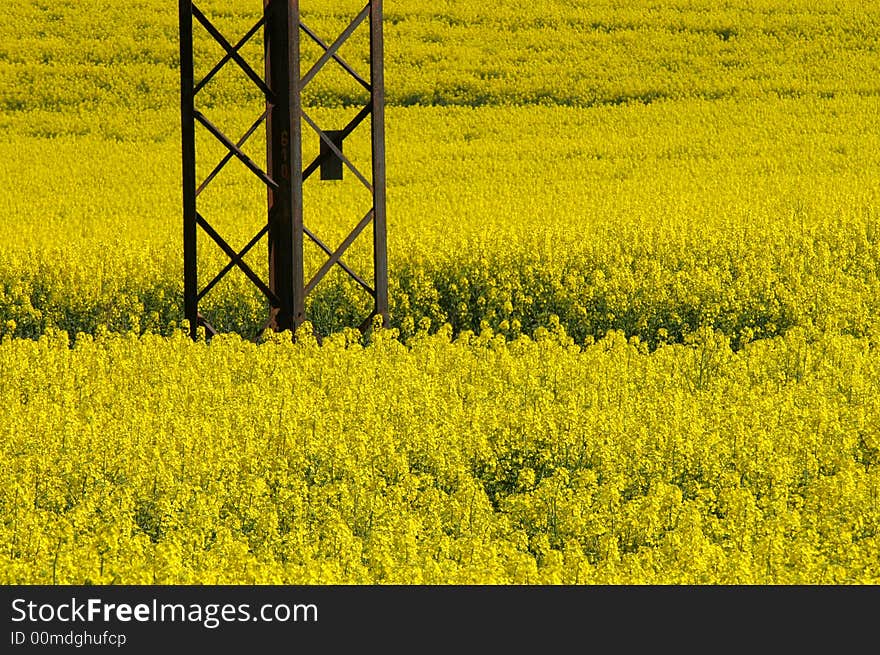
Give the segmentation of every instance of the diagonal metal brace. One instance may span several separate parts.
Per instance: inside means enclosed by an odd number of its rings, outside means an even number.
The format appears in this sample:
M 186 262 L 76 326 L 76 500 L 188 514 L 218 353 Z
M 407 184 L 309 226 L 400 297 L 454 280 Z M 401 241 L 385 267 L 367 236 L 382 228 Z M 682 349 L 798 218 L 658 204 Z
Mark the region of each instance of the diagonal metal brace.
M 238 53 L 243 46 L 250 40 L 265 23 L 265 15 L 232 47 L 232 50 L 227 52 L 224 56 L 200 82 L 194 87 L 194 95 L 197 95 L 199 92 L 224 66 L 228 62 L 233 58 L 233 52 Z
M 333 153 L 337 157 L 344 163 L 372 194 L 373 192 L 373 186 L 360 172 L 335 144 L 304 111 L 301 111 L 302 116 L 309 125 L 314 130 Z
M 366 105 L 348 124 L 348 125 L 339 132 L 342 139 L 347 138 L 361 123 L 371 112 L 371 105 Z M 303 181 L 305 182 L 320 166 L 327 154 L 323 155 L 318 155 L 312 162 L 303 172 Z
M 192 8 L 192 14 L 203 26 L 214 39 L 241 68 L 244 73 L 253 81 L 264 94 L 267 99 L 274 98 L 274 94 L 269 88 L 266 83 L 241 56 L 238 52 L 198 8 L 193 3 Z
M 274 189 L 278 189 L 279 185 L 263 171 L 249 157 L 199 111 L 194 111 L 193 116 L 199 122 L 232 153 L 249 169 L 268 186 Z
M 339 262 L 341 257 L 372 219 L 374 214 L 372 207 L 364 217 L 330 257 L 307 285 L 304 294 L 308 295 L 332 267 L 335 264 Z
M 373 319 L 378 313 L 377 310 L 374 309 L 367 317 L 362 323 L 359 327 L 360 332 L 364 333 L 371 327 Z
M 368 4 L 336 40 L 329 48 L 325 48 L 325 52 L 301 80 L 301 88 L 304 88 L 330 59 L 334 57 L 341 46 L 365 19 L 369 15 L 370 5 Z M 349 66 L 343 64 L 343 67 L 354 76 L 356 80 L 360 78 L 351 71 Z
M 339 258 L 336 262 L 350 277 L 367 291 L 370 295 L 375 297 L 375 290 Z M 333 251 L 309 229 L 304 227 L 304 234 L 310 238 L 315 244 L 329 256 L 333 256 Z
M 230 160 L 235 156 L 233 151 L 230 150 L 222 159 L 219 163 L 199 186 L 196 190 L 196 196 L 198 197 L 210 183 L 219 173 Z M 268 108 L 252 125 L 235 145 L 240 150 L 244 145 L 264 121 L 268 115 Z
M 253 271 L 243 260 L 239 255 L 199 213 L 197 213 L 197 222 L 204 230 L 227 255 L 267 298 L 272 304 L 276 306 L 280 305 L 280 301 L 276 294 Z
M 335 52 L 331 57 L 341 66 L 362 86 L 369 92 L 372 92 L 372 85 L 364 79 L 346 62 Z M 303 23 L 300 23 L 300 28 L 325 51 L 329 50 L 330 46 L 325 42 L 313 31 Z
M 269 226 L 268 224 L 261 229 L 241 251 L 239 251 L 236 258 L 229 261 L 224 267 L 198 294 L 198 300 L 200 300 L 211 291 L 216 284 L 236 265 L 238 261 L 242 261 L 247 254 L 262 238 L 268 232 Z

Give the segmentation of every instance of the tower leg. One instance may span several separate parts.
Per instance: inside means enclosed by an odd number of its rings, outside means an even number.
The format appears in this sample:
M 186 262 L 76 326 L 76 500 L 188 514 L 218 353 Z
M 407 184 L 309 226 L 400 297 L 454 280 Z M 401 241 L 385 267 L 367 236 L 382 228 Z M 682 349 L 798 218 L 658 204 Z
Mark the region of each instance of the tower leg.
M 370 4 L 370 33 L 371 97 L 372 153 L 374 216 L 374 253 L 375 311 L 382 319 L 383 326 L 387 327 L 389 319 L 388 300 L 388 277 L 386 211 L 385 115 L 384 62 L 383 7 L 382 0 L 373 0 Z
M 181 112 L 183 203 L 184 290 L 184 313 L 189 325 L 190 334 L 193 339 L 197 338 L 198 320 L 197 238 L 196 189 L 195 114 L 194 101 L 195 97 L 193 42 L 193 21 L 192 0 L 179 0 Z
M 303 268 L 303 235 L 302 168 L 299 33 L 299 0 L 264 0 L 266 79 L 273 95 L 267 99 L 267 173 L 278 185 L 278 189 L 268 188 L 269 229 L 268 234 L 269 268 L 269 287 L 279 299 L 281 306 L 272 308 L 273 316 L 268 326 L 277 331 L 294 330 L 305 320 Z

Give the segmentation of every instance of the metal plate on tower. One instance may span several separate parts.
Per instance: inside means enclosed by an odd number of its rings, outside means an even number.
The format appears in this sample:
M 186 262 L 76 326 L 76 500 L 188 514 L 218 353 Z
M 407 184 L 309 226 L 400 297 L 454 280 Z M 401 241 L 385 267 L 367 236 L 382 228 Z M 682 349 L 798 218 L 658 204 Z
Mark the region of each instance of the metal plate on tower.
M 320 155 L 321 159 L 320 174 L 320 180 L 343 180 L 343 163 L 341 158 L 333 150 L 322 137 L 320 140 Z M 343 151 L 343 146 L 344 132 L 340 130 L 328 130 L 323 132 L 333 143 L 341 154 Z

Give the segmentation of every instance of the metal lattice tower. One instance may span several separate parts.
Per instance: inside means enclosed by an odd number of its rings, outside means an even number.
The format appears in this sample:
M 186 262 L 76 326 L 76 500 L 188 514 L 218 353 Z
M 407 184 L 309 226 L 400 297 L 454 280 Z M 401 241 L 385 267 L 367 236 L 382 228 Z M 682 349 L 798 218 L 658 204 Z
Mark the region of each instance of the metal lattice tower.
M 300 0 L 263 0 L 263 14 L 254 26 L 234 44 L 226 38 L 192 0 L 179 0 L 184 242 L 184 306 L 193 339 L 200 324 L 210 334 L 217 333 L 199 312 L 199 302 L 231 269 L 238 267 L 268 300 L 271 312 L 262 329 L 294 330 L 306 320 L 305 299 L 335 265 L 341 268 L 374 299 L 374 309 L 359 327 L 365 332 L 376 315 L 388 324 L 388 283 L 386 237 L 383 16 L 382 0 L 371 0 L 330 45 L 300 20 Z M 267 224 L 239 251 L 234 250 L 198 210 L 198 196 L 232 159 L 238 159 L 268 188 Z M 303 223 L 303 183 L 320 170 L 321 179 L 341 179 L 344 165 L 372 194 L 372 206 L 335 250 L 329 247 Z M 240 139 L 234 141 L 197 109 L 197 95 L 223 67 L 236 64 L 266 97 L 266 110 Z M 323 130 L 303 108 L 302 91 L 332 58 L 369 92 L 370 100 L 342 130 Z M 365 81 L 337 52 L 363 22 L 370 24 L 370 79 Z M 225 51 L 223 58 L 198 82 L 194 79 L 193 22 L 198 22 Z M 343 152 L 342 142 L 369 116 L 371 120 L 371 180 L 357 169 Z M 371 222 L 373 227 L 373 286 L 342 261 L 342 256 Z M 228 150 L 225 156 L 204 180 L 196 180 L 196 124 L 200 124 Z M 200 282 L 196 247 L 201 234 L 216 243 L 229 258 L 228 264 L 202 287 Z M 265 67 L 264 76 L 253 69 L 239 52 L 262 28 L 264 33 Z M 265 122 L 268 161 L 264 172 L 241 148 Z M 329 258 L 309 281 L 303 277 L 303 240 L 311 239 Z M 265 237 L 268 242 L 269 280 L 263 280 L 245 262 L 243 257 Z M 307 73 L 300 75 L 300 47 L 302 34 L 318 44 L 324 52 Z M 303 168 L 303 123 L 318 134 L 321 144 L 320 154 Z

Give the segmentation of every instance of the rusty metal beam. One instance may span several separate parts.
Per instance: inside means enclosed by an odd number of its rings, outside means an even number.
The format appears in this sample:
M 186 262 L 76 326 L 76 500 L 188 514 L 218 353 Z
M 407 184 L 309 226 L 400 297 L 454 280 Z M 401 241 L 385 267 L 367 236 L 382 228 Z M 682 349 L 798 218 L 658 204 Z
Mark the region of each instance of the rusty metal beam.
M 191 338 L 196 339 L 199 321 L 198 310 L 197 237 L 196 197 L 196 168 L 194 98 L 193 21 L 192 0 L 179 0 L 181 113 L 182 164 L 184 276 L 184 315 L 189 324 Z
M 336 262 L 348 275 L 371 295 L 375 295 L 374 289 L 339 258 Z M 314 243 L 329 256 L 333 256 L 334 251 L 328 246 L 309 229 L 305 227 L 305 233 L 309 238 Z
M 264 25 L 265 18 L 261 17 L 257 22 L 224 56 L 195 87 L 195 95 L 214 78 L 214 76 L 224 67 L 226 63 L 232 59 L 234 53 L 238 53 L 241 49 Z
M 300 119 L 301 99 L 299 80 L 300 61 L 299 46 L 299 0 L 263 0 L 266 18 L 265 37 L 265 54 L 266 78 L 275 95 L 274 101 L 267 100 L 270 112 L 267 121 L 267 166 L 269 173 L 279 184 L 278 189 L 270 189 L 268 193 L 269 237 L 269 286 L 281 300 L 270 326 L 275 331 L 294 330 L 305 320 L 305 298 L 303 292 L 303 223 L 301 125 Z
M 386 207 L 385 110 L 384 53 L 383 12 L 383 0 L 371 0 L 370 5 L 370 56 L 371 78 L 371 121 L 374 217 L 373 224 L 374 248 L 375 314 L 382 317 L 383 326 L 387 327 L 389 322 L 388 277 Z
M 306 294 L 308 294 L 321 280 L 326 274 L 340 259 L 343 254 L 359 235 L 373 217 L 373 213 L 371 209 L 352 231 L 343 241 L 341 245 L 330 256 L 330 257 L 314 276 L 306 287 Z
M 369 92 L 371 89 L 370 84 L 354 71 L 354 69 L 335 52 L 331 57 L 341 66 L 362 86 Z M 326 52 L 331 47 L 314 32 L 301 22 L 300 26 L 303 31 Z
M 323 143 L 330 152 L 343 162 L 366 188 L 371 193 L 373 193 L 373 186 L 366 178 L 343 153 L 330 137 L 303 111 L 301 113 L 302 117 L 306 122 L 318 135 Z
M 230 150 L 199 186 L 196 191 L 196 196 L 200 195 L 209 184 L 235 155 L 235 151 Z M 236 149 L 240 150 L 268 116 L 268 109 L 255 121 L 235 145 Z
M 243 58 L 238 51 L 219 31 L 195 5 L 192 5 L 193 16 L 196 18 L 214 39 L 226 52 L 229 57 L 238 64 L 241 69 L 258 87 L 268 97 L 272 97 L 272 91 L 266 83 Z
M 246 245 L 246 246 L 233 257 L 199 293 L 197 298 L 200 300 L 216 286 L 231 269 L 236 266 L 238 261 L 242 261 L 247 254 L 268 232 L 269 226 L 265 225 Z
M 272 289 L 263 282 L 259 277 L 243 260 L 243 254 L 237 253 L 209 223 L 206 219 L 197 213 L 197 218 L 198 224 L 224 252 L 230 259 L 232 263 L 238 267 L 266 297 L 273 305 L 280 305 L 281 301 Z

